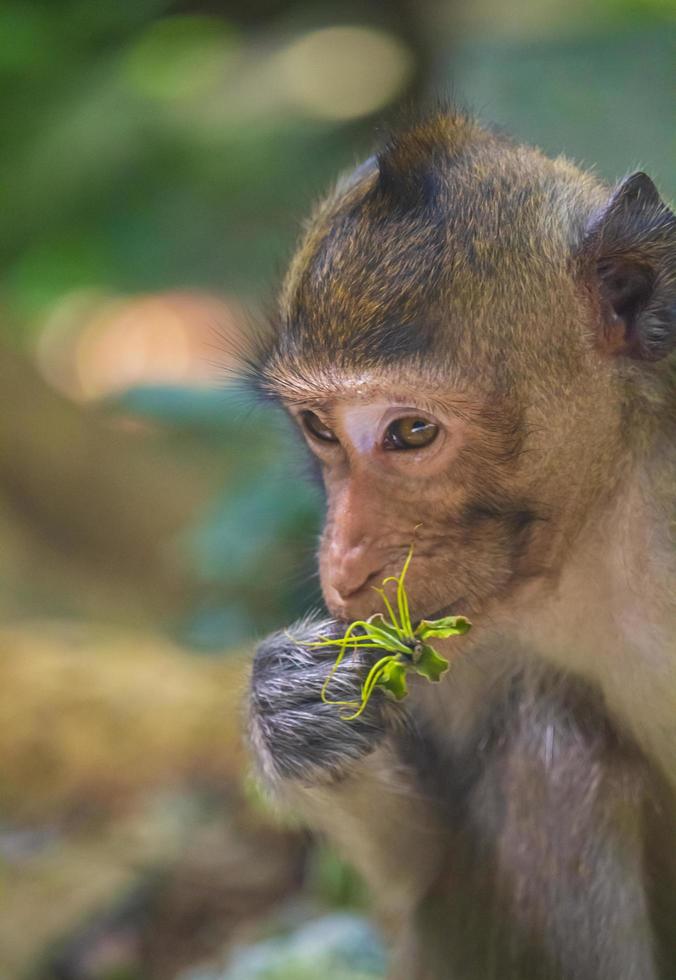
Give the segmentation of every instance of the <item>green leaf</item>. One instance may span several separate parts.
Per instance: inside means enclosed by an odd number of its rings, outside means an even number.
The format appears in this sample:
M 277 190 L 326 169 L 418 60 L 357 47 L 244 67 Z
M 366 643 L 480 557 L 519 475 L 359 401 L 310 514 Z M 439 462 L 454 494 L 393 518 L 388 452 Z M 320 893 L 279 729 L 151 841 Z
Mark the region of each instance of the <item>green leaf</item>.
M 374 590 L 380 595 L 387 612 L 390 618 L 392 627 L 400 637 L 405 635 L 398 622 L 395 614 L 386 592 L 384 588 L 380 588 L 374 587 Z
M 411 636 L 413 631 L 412 626 L 407 595 L 404 584 L 404 580 L 413 555 L 413 545 L 411 545 L 397 584 L 397 598 L 400 617 L 400 623 L 407 636 Z
M 411 546 L 400 576 L 391 576 L 383 580 L 383 587 L 375 589 L 381 597 L 390 621 L 381 613 L 374 614 L 367 620 L 356 620 L 349 624 L 343 636 L 336 638 L 327 637 L 304 644 L 310 647 L 334 647 L 338 651 L 336 659 L 322 686 L 321 698 L 324 703 L 337 706 L 343 720 L 354 720 L 364 712 L 377 685 L 399 701 L 408 694 L 406 673 L 410 669 L 436 683 L 449 666 L 448 662 L 425 642 L 416 642 L 415 658 L 412 641 L 423 641 L 432 637 L 444 638 L 466 633 L 470 629 L 471 623 L 463 616 L 450 616 L 431 621 L 423 620 L 413 629 L 404 581 L 414 551 Z M 332 700 L 327 693 L 332 680 L 348 652 L 377 649 L 386 652 L 371 667 L 362 685 L 360 700 Z M 384 589 L 391 581 L 397 584 L 398 619 Z M 419 657 L 416 651 L 422 647 Z
M 432 621 L 422 620 L 416 629 L 416 636 L 424 640 L 431 637 L 444 638 L 456 635 L 462 635 L 468 632 L 471 627 L 471 623 L 464 616 L 449 616 Z
M 370 617 L 367 624 L 367 633 L 373 640 L 381 642 L 383 646 L 401 653 L 410 654 L 410 648 L 402 641 L 400 632 L 396 627 L 385 620 L 383 614 L 378 613 Z
M 408 599 L 404 584 L 404 580 L 413 555 L 413 546 L 411 546 L 404 564 L 402 571 L 399 576 L 390 576 L 384 579 L 382 584 L 384 586 L 393 581 L 397 587 L 397 601 L 399 616 L 399 626 L 400 630 L 406 637 L 413 637 L 413 632 L 409 609 Z
M 449 666 L 448 662 L 437 653 L 431 646 L 424 644 L 422 652 L 418 661 L 414 666 L 415 671 L 431 681 L 438 681 L 443 673 L 447 670 Z
M 377 684 L 393 695 L 398 700 L 403 699 L 408 693 L 406 677 L 407 664 L 403 662 L 393 660 L 383 668 L 383 669 Z

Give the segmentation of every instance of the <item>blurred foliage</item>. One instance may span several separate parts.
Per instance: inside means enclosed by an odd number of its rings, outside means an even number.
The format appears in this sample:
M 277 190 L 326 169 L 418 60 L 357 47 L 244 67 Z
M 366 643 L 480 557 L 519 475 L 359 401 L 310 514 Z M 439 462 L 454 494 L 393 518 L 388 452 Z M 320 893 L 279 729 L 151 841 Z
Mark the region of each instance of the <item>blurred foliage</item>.
M 410 102 L 450 90 L 471 108 L 548 149 L 593 164 L 609 179 L 638 166 L 650 170 L 666 193 L 673 192 L 674 136 L 670 112 L 675 0 L 477 0 L 400 0 L 337 4 L 331 0 L 118 0 L 0 0 L 0 687 L 0 980 L 171 980 L 264 980 L 371 978 L 383 972 L 382 948 L 362 917 L 369 904 L 362 883 L 330 849 L 313 847 L 296 825 L 274 826 L 260 795 L 254 805 L 243 784 L 246 764 L 240 738 L 247 665 L 253 640 L 321 602 L 313 562 L 322 504 L 298 440 L 277 412 L 230 385 L 233 360 L 252 324 L 267 319 L 275 284 L 308 207 L 337 173 L 371 151 L 374 132 Z
M 285 254 L 295 232 L 295 218 L 305 209 L 308 200 L 353 153 L 335 124 L 305 118 L 284 100 L 269 64 L 283 48 L 286 29 L 282 19 L 277 35 L 244 36 L 226 18 L 198 13 L 172 14 L 172 4 L 158 0 L 97 5 L 81 0 L 4 0 L 0 20 L 0 113 L 3 120 L 3 151 L 0 163 L 0 203 L 4 215 L 0 235 L 4 295 L 11 311 L 30 325 L 59 296 L 78 287 L 106 285 L 117 290 L 162 289 L 179 282 L 259 295 L 262 284 Z
M 228 491 L 203 511 L 201 522 L 186 530 L 176 544 L 184 561 L 200 585 L 200 599 L 190 617 L 178 624 L 183 641 L 200 649 L 219 649 L 227 636 L 229 644 L 264 633 L 320 601 L 310 534 L 319 530 L 320 495 L 316 486 L 307 478 L 299 441 L 279 411 L 258 403 L 241 390 L 186 392 L 169 388 L 144 388 L 131 391 L 116 402 L 116 407 L 132 413 L 135 417 L 165 422 L 183 439 L 200 439 L 210 443 L 215 454 L 228 447 L 224 459 Z
M 0 702 L 0 761 L 3 775 L 0 793 L 0 810 L 6 819 L 23 824 L 67 819 L 70 813 L 108 816 L 134 796 L 175 781 L 192 780 L 227 785 L 243 768 L 240 734 L 241 698 L 245 683 L 245 663 L 239 658 L 191 663 L 177 650 L 162 646 L 148 636 L 70 627 L 58 637 L 55 630 L 33 628 L 5 634 L 1 637 L 0 687 L 14 696 Z
M 4 693 L 0 708 L 0 976 L 20 977 L 41 951 L 50 963 L 66 963 L 59 976 L 98 976 L 100 972 L 78 973 L 80 960 L 96 961 L 110 934 L 120 932 L 121 954 L 149 977 L 163 977 L 207 954 L 243 920 L 297 889 L 306 847 L 298 831 L 271 828 L 269 815 L 247 806 L 238 787 L 245 765 L 240 729 L 247 665 L 242 655 L 218 661 L 191 658 L 145 631 L 30 623 L 0 632 L 0 686 Z
M 184 980 L 315 980 L 319 976 L 332 980 L 374 980 L 384 975 L 385 955 L 379 940 L 372 929 L 356 917 L 342 913 L 324 917 L 306 924 L 289 936 L 263 941 L 240 953 L 235 952 L 233 965 L 224 972 L 190 973 Z

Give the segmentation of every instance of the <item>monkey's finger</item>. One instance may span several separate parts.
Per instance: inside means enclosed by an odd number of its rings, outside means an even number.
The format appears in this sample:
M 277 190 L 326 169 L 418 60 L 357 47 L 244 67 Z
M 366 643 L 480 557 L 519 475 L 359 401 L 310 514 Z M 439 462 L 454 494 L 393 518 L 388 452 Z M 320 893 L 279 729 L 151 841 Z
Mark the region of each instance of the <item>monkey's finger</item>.
M 289 709 L 305 704 L 309 706 L 323 704 L 321 695 L 332 664 L 289 667 L 287 663 L 284 667 L 272 669 L 265 665 L 254 671 L 252 690 L 252 697 L 259 710 L 273 711 Z M 369 661 L 362 660 L 344 664 L 332 677 L 326 693 L 329 701 L 342 701 L 359 702 L 361 695 L 361 688 L 370 667 Z
M 327 778 L 334 779 L 353 763 L 373 751 L 381 741 L 384 731 L 366 712 L 355 722 L 346 722 L 332 706 L 321 703 L 317 706 L 257 716 L 253 719 L 251 735 L 260 755 L 262 750 L 266 770 L 279 777 L 293 778 L 310 784 Z

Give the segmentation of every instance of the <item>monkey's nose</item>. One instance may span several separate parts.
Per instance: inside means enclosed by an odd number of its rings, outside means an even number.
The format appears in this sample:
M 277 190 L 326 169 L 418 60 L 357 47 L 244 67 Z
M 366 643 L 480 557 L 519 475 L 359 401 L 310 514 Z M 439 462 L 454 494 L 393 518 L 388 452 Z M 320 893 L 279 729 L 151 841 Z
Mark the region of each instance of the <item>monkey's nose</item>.
M 366 585 L 369 580 L 372 576 L 368 575 L 356 584 L 353 581 L 334 583 L 334 588 L 341 600 L 347 601 L 361 591 Z
M 380 563 L 366 561 L 362 558 L 351 559 L 346 558 L 335 566 L 330 577 L 330 584 L 342 601 L 348 600 L 377 579 L 382 567 Z

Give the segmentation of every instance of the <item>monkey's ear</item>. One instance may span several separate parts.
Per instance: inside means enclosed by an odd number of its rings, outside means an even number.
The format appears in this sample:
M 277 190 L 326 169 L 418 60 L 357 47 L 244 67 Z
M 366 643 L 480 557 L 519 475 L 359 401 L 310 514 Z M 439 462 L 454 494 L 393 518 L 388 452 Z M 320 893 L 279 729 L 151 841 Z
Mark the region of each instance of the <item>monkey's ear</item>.
M 610 352 L 648 361 L 656 361 L 668 355 L 676 346 L 676 217 L 661 199 L 655 185 L 645 173 L 636 172 L 620 183 L 603 209 L 594 216 L 587 229 L 583 246 L 583 254 L 599 289 L 603 321 L 603 347 Z

